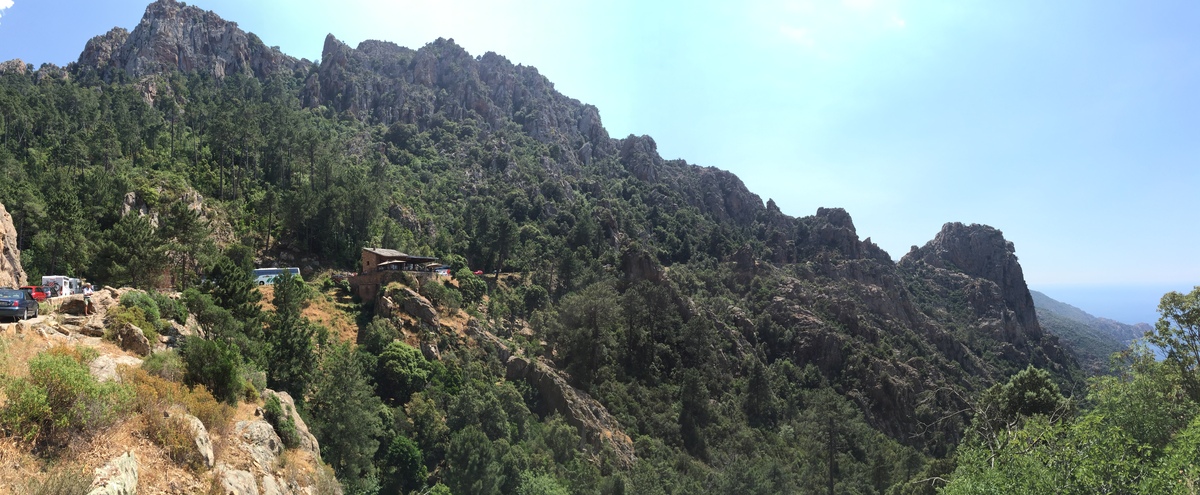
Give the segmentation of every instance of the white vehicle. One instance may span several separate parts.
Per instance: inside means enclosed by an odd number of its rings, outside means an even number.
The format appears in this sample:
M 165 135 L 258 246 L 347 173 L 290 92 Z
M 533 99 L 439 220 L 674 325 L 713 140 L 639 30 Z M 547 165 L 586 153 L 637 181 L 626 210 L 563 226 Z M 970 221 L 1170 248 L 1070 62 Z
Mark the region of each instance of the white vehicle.
M 286 272 L 290 273 L 294 276 L 298 278 L 300 277 L 300 269 L 296 267 L 289 267 L 287 268 L 265 268 L 255 269 L 253 272 L 254 280 L 257 285 L 273 285 L 276 277 Z
M 72 287 L 71 280 L 75 281 L 74 287 L 78 288 L 78 279 L 72 279 L 66 276 L 50 275 L 42 277 L 42 286 L 55 287 L 58 289 L 58 295 L 63 296 L 70 295 L 76 293 Z

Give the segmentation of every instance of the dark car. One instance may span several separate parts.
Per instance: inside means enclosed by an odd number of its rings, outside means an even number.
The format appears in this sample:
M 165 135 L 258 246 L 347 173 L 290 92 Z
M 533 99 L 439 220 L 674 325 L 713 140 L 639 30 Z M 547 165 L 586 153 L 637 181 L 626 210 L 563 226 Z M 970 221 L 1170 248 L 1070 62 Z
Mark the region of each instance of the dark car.
M 0 318 L 9 317 L 16 319 L 26 319 L 38 316 L 39 309 L 38 303 L 30 293 L 17 289 L 0 289 Z
M 36 301 L 41 302 L 47 299 L 49 296 L 45 289 L 46 288 L 35 286 L 24 286 L 19 289 L 26 292 L 29 292 Z

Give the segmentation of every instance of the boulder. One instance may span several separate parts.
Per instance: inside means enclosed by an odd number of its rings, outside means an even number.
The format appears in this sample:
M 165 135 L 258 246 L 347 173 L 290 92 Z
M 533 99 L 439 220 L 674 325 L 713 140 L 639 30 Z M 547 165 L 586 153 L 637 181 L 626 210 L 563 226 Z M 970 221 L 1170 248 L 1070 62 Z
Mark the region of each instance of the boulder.
M 133 495 L 137 494 L 138 476 L 138 464 L 135 456 L 131 452 L 127 452 L 112 460 L 104 466 L 96 469 L 94 478 L 88 495 Z
M 149 355 L 152 349 L 151 344 L 142 330 L 138 326 L 126 323 L 114 329 L 113 337 L 119 347 L 127 351 L 133 352 L 141 356 L 145 356 Z
M 247 471 L 233 469 L 225 465 L 220 465 L 217 470 L 216 479 L 221 488 L 221 495 L 259 495 L 259 491 L 253 474 Z
M 103 317 L 98 314 L 95 314 L 88 317 L 84 324 L 78 329 L 78 332 L 89 337 L 103 337 L 105 332 L 105 327 Z
M 283 451 L 283 443 L 271 425 L 263 419 L 251 421 L 240 421 L 236 423 L 234 433 L 242 442 L 242 447 L 252 458 L 256 467 L 263 472 L 272 472 L 278 463 L 278 457 Z
M 426 324 L 436 328 L 440 326 L 439 316 L 436 310 L 429 300 L 409 288 L 405 287 L 400 289 L 400 294 L 402 301 L 401 305 L 405 312 L 411 315 Z
M 265 400 L 273 395 L 278 398 L 285 411 L 289 413 L 295 424 L 299 442 L 298 448 L 310 452 L 315 458 L 320 459 L 320 450 L 318 442 L 314 435 L 310 432 L 306 424 L 298 413 L 293 399 L 288 392 L 277 392 L 270 389 L 265 389 L 260 396 Z
M 117 381 L 120 379 L 118 373 L 118 366 L 125 365 L 132 367 L 138 367 L 142 364 L 142 360 L 134 357 L 122 355 L 116 356 L 106 354 L 96 357 L 89 365 L 89 370 L 91 375 L 100 381 Z
M 210 468 L 214 466 L 214 454 L 212 442 L 206 428 L 198 418 L 190 414 L 182 413 L 182 417 L 187 424 L 193 436 L 194 442 L 206 468 Z

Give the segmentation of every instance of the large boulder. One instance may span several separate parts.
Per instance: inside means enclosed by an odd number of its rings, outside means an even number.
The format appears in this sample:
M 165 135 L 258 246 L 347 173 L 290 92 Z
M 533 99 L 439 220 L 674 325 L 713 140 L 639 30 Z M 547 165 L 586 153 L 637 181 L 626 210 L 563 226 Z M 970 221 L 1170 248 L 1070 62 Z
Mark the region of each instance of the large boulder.
M 118 346 L 127 351 L 133 352 L 141 356 L 145 356 L 149 355 L 152 349 L 152 345 L 141 329 L 133 324 L 126 323 L 118 326 L 113 329 L 113 337 Z
M 27 278 L 20 262 L 21 255 L 18 248 L 17 235 L 13 222 L 12 216 L 8 213 L 3 204 L 0 204 L 0 287 L 19 287 L 27 284 Z
M 92 488 L 87 495 L 133 495 L 137 494 L 138 478 L 138 463 L 136 458 L 131 452 L 127 452 L 112 460 L 107 464 L 95 470 L 95 476 L 92 483 Z
M 427 325 L 437 329 L 440 325 L 440 319 L 437 311 L 429 300 L 410 288 L 401 286 L 389 286 L 385 290 L 379 303 L 379 315 L 386 318 L 395 316 L 399 309 Z
M 215 479 L 220 486 L 222 495 L 259 495 L 258 487 L 254 475 L 247 471 L 234 469 L 226 465 L 220 465 L 217 469 Z
M 188 426 L 198 451 L 203 462 L 206 467 L 210 468 L 214 466 L 214 452 L 212 442 L 207 430 L 201 421 L 196 417 L 190 414 L 184 413 L 179 413 L 184 421 Z
M 278 463 L 278 457 L 284 451 L 283 443 L 271 425 L 263 419 L 253 421 L 240 421 L 235 424 L 234 435 L 241 440 L 243 450 L 250 454 L 256 467 L 263 472 L 272 472 Z
M 100 381 L 115 381 L 119 380 L 118 367 L 123 365 L 136 368 L 142 364 L 142 360 L 134 357 L 122 355 L 116 356 L 105 354 L 94 359 L 89 365 L 89 370 L 91 375 Z

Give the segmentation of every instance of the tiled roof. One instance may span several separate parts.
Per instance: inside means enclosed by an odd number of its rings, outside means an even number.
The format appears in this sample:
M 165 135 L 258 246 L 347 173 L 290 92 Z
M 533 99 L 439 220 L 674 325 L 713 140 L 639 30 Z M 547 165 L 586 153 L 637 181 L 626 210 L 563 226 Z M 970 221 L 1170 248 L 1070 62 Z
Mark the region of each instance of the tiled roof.
M 364 250 L 375 254 L 380 256 L 396 258 L 394 257 L 406 257 L 407 259 L 408 255 L 399 251 L 391 249 L 377 248 L 364 248 Z

